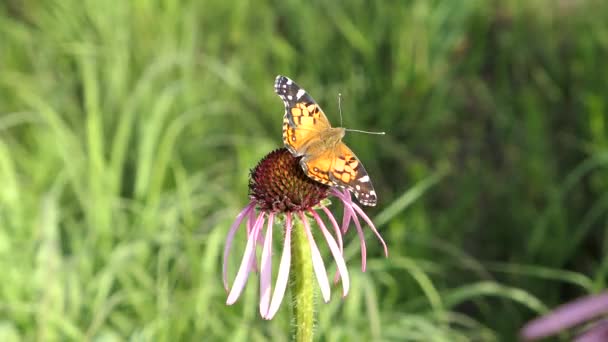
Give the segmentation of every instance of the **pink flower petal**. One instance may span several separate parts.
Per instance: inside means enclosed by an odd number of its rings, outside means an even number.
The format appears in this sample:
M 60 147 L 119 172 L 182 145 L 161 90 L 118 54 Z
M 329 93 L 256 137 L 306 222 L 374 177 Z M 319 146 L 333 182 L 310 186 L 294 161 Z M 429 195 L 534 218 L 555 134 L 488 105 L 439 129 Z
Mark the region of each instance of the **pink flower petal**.
M 608 313 L 608 292 L 602 294 L 593 296 L 588 296 L 563 305 L 559 307 L 550 313 L 534 320 L 529 323 L 522 329 L 521 334 L 524 340 L 533 340 L 549 336 L 561 331 L 582 323 L 603 314 Z
M 268 320 L 272 319 L 277 312 L 283 299 L 288 281 L 291 262 L 291 232 L 292 230 L 291 213 L 286 213 L 286 220 L 285 234 L 283 250 L 274 291 L 268 313 L 263 318 Z
M 352 208 L 353 203 L 350 204 L 352 205 L 349 205 L 345 204 L 344 207 L 351 215 L 355 224 L 356 228 L 360 241 L 361 247 L 362 267 L 362 271 L 365 272 L 366 270 L 366 247 L 365 238 L 358 218 L 354 211 L 353 206 Z
M 336 242 L 317 213 L 311 209 L 308 211 L 312 214 L 320 228 L 327 242 L 331 252 L 336 262 L 338 272 L 342 275 L 343 297 L 347 296 L 349 289 L 349 280 L 348 271 L 344 259 L 340 250 Z
M 304 226 L 305 232 L 307 236 L 311 250 L 313 266 L 314 271 L 321 290 L 322 296 L 325 302 L 328 302 L 330 298 L 330 288 L 328 279 L 322 257 L 317 246 L 315 242 L 308 222 L 303 212 L 300 212 L 300 217 L 302 221 Z
M 608 320 L 605 320 L 595 324 L 582 334 L 575 338 L 575 342 L 603 342 L 608 341 Z
M 269 213 L 268 222 L 261 258 L 260 281 L 260 304 L 259 306 L 260 314 L 263 318 L 267 313 L 269 308 L 271 291 L 272 260 L 272 239 L 273 223 L 274 213 Z
M 247 236 L 249 236 L 253 228 L 256 221 L 255 212 L 255 210 L 252 210 L 247 220 Z M 253 271 L 257 273 L 258 271 L 257 259 L 253 257 L 251 266 L 253 270 Z M 257 244 L 259 245 L 263 244 L 263 239 L 260 240 L 258 237 Z
M 385 242 L 377 230 L 374 224 L 359 206 L 353 203 L 352 206 L 366 222 L 371 229 L 380 241 L 383 246 L 384 252 L 386 257 L 388 257 L 388 250 L 387 246 Z
M 338 224 L 330 210 L 326 207 L 322 207 L 322 208 L 325 212 L 332 223 L 336 235 L 338 240 L 338 244 L 340 249 L 340 252 L 343 256 L 343 240 L 339 225 Z M 340 278 L 340 274 L 339 270 L 337 270 L 333 281 L 336 285 Z
M 255 213 L 255 211 L 253 210 L 249 212 L 249 216 L 248 214 L 246 225 L 247 223 L 247 236 L 250 234 L 254 224 L 256 220 Z M 252 204 L 254 203 L 256 202 L 252 202 Z
M 346 206 L 350 206 L 352 204 L 352 200 L 350 195 L 347 190 L 341 191 L 337 189 L 333 189 L 332 192 L 335 196 L 339 198 L 343 203 L 345 208 L 345 210 L 342 222 L 342 234 L 346 234 L 349 228 L 350 224 L 351 215 L 352 215 L 351 211 L 346 210 Z
M 247 243 L 241 264 L 234 282 L 227 299 L 227 305 L 231 305 L 234 304 L 240 295 L 247 281 L 252 265 L 253 260 L 255 257 L 255 251 L 257 236 L 263 224 L 263 219 L 266 212 L 261 212 L 258 217 L 253 227 L 251 234 L 249 234 Z
M 254 211 L 255 203 L 251 202 L 238 214 L 229 231 L 226 240 L 223 258 L 223 268 L 222 275 L 224 287 L 226 291 L 228 291 L 227 272 L 228 263 L 227 261 L 232 245 L 235 234 L 243 220 L 245 216 L 246 216 Z
M 346 234 L 348 231 L 350 224 L 351 217 L 352 215 L 351 211 L 345 210 L 342 222 L 342 234 Z
M 340 233 L 340 229 L 338 224 L 330 210 L 326 207 L 322 207 L 322 209 L 327 215 L 334 228 L 335 233 L 337 238 L 338 245 L 340 249 L 340 252 L 343 253 L 343 243 L 342 234 Z

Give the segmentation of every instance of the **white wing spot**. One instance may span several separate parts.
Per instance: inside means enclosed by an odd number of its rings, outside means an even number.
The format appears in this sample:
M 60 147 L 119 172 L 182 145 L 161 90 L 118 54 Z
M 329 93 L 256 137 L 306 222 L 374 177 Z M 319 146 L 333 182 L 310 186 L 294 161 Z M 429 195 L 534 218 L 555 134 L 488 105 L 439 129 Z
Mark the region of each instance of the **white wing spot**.
M 298 100 L 306 93 L 303 89 L 299 89 L 296 95 L 297 100 Z
M 287 79 L 287 80 L 286 84 L 289 85 L 291 85 L 293 83 L 291 79 Z
M 370 181 L 370 177 L 367 175 L 364 176 L 360 178 L 359 179 L 358 181 L 362 183 L 365 183 Z
M 372 189 L 369 193 L 370 195 L 375 196 L 376 196 L 376 192 L 373 190 Z
M 361 188 L 360 185 L 356 185 L 355 187 L 357 191 L 358 189 L 358 192 Z
M 292 95 L 287 95 L 287 99 L 290 100 L 294 99 L 293 98 Z

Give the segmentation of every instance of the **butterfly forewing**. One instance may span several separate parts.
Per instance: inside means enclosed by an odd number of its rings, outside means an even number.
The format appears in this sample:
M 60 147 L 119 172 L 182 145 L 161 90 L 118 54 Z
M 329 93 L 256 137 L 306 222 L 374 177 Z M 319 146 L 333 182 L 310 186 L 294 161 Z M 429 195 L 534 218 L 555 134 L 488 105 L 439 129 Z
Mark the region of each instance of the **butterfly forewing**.
M 289 78 L 280 75 L 276 78 L 274 87 L 275 91 L 282 100 L 285 106 L 285 112 L 283 122 L 283 140 L 286 147 L 295 155 L 304 155 L 303 148 L 318 139 L 320 133 L 330 128 L 331 126 L 327 118 L 320 107 L 308 93 Z
M 297 84 L 287 77 L 280 75 L 276 77 L 274 87 L 275 91 L 283 101 L 286 109 L 286 114 L 288 109 L 294 107 L 297 103 L 312 104 L 316 105 L 316 101 L 302 88 L 297 85 Z

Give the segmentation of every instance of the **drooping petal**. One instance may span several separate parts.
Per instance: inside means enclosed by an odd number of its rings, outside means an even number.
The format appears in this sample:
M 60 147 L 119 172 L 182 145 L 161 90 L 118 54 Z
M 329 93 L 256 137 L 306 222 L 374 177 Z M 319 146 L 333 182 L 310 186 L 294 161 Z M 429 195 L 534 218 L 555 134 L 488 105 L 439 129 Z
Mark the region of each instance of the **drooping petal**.
M 343 240 L 339 225 L 338 224 L 330 210 L 326 207 L 322 207 L 322 208 L 325 212 L 332 223 L 335 233 L 337 237 L 338 244 L 340 249 L 340 252 L 343 256 Z M 333 281 L 335 285 L 340 279 L 340 273 L 338 269 L 335 274 Z
M 376 236 L 380 241 L 383 246 L 384 252 L 386 257 L 388 257 L 388 250 L 387 246 L 385 242 L 379 233 L 375 226 L 371 220 L 364 212 L 359 206 L 353 203 L 352 206 L 359 215 L 363 218 L 374 233 Z
M 346 206 L 350 206 L 352 204 L 352 200 L 350 195 L 347 190 L 342 191 L 334 188 L 332 190 L 332 194 L 337 197 L 343 202 L 345 209 L 342 222 L 342 234 L 346 234 L 349 228 L 350 224 L 350 220 L 353 213 L 352 211 L 346 210 Z
M 271 288 L 272 262 L 272 236 L 274 213 L 269 213 L 268 222 L 261 258 L 260 279 L 260 304 L 259 306 L 260 314 L 263 318 L 267 314 L 270 302 Z
M 255 211 L 252 211 L 248 218 L 247 222 L 248 228 L 248 234 L 250 233 L 252 229 L 256 219 L 255 216 Z M 264 241 L 264 235 L 263 231 L 260 231 L 259 235 L 258 233 L 257 245 L 263 245 Z M 253 266 L 256 272 L 257 272 L 258 268 L 257 264 L 257 260 L 254 259 L 254 266 Z
M 366 246 L 364 234 L 361 225 L 357 216 L 352 207 L 352 202 L 349 206 L 345 203 L 344 202 L 344 207 L 345 211 L 349 212 L 355 224 L 356 229 L 360 240 L 361 248 L 362 267 L 362 271 L 365 272 L 366 268 Z
M 247 221 L 247 236 L 249 236 L 255 224 L 256 220 L 255 214 L 255 210 L 252 210 L 248 216 Z M 253 258 L 252 260 L 252 264 L 251 266 L 254 272 L 258 272 L 257 258 Z M 260 245 L 264 244 L 263 243 L 263 239 L 258 238 L 257 242 L 256 243 Z M 262 234 L 258 234 L 259 238 Z
M 576 337 L 575 342 L 603 342 L 608 341 L 608 320 L 604 320 L 595 324 L 582 334 Z
M 277 312 L 284 296 L 289 277 L 291 261 L 291 232 L 292 230 L 291 213 L 286 213 L 286 219 L 285 234 L 283 250 L 276 282 L 274 292 L 272 296 L 272 300 L 267 314 L 263 318 L 271 320 Z
M 224 287 L 226 291 L 228 291 L 227 272 L 228 262 L 228 258 L 232 245 L 234 237 L 245 216 L 249 216 L 250 213 L 254 212 L 255 203 L 251 202 L 238 214 L 229 231 L 227 236 L 224 250 L 223 261 L 223 267 L 222 275 Z
M 315 242 L 308 222 L 303 212 L 300 212 L 300 219 L 302 220 L 306 235 L 309 241 L 314 271 L 321 290 L 322 296 L 325 302 L 328 302 L 330 298 L 330 288 L 328 279 L 325 267 L 319 250 Z
M 337 188 L 332 188 L 332 189 L 331 193 L 335 196 L 340 198 L 343 202 L 346 202 L 351 203 L 352 201 L 351 197 L 348 191 L 349 190 Z
M 251 210 L 247 218 L 247 235 L 248 237 L 251 232 L 251 230 L 252 230 L 256 220 L 255 211 L 256 210 Z M 252 204 L 254 203 L 256 202 L 252 202 Z
M 227 299 L 227 305 L 232 305 L 239 297 L 247 281 L 255 256 L 255 250 L 257 237 L 258 233 L 263 225 L 263 220 L 266 212 L 261 212 L 258 217 L 248 238 L 243 258 L 236 277 Z
M 325 212 L 328 217 L 334 228 L 334 231 L 336 235 L 339 248 L 341 253 L 343 253 L 343 240 L 341 232 L 340 234 L 340 229 L 335 218 L 331 212 L 327 207 L 322 207 L 322 210 Z
M 590 320 L 608 312 L 608 291 L 603 294 L 585 297 L 563 305 L 546 315 L 536 319 L 527 324 L 521 331 L 521 335 L 524 340 L 533 340 L 549 336 L 582 323 Z
M 346 210 L 345 210 L 342 222 L 342 234 L 346 234 L 348 231 L 350 224 L 351 217 L 352 215 L 352 211 Z
M 309 212 L 312 214 L 320 228 L 327 242 L 331 252 L 336 262 L 337 268 L 339 273 L 342 277 L 343 297 L 347 296 L 349 289 L 349 280 L 348 271 L 344 259 L 340 250 L 335 240 L 328 230 L 318 214 L 314 210 L 310 209 Z

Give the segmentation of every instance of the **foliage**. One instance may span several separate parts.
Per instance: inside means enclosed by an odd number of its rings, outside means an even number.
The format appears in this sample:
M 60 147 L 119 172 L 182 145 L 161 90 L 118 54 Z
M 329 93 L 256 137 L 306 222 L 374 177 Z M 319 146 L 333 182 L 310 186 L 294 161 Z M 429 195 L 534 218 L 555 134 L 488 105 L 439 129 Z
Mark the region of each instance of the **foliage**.
M 392 255 L 387 260 L 370 244 L 373 259 L 367 273 L 358 272 L 358 241 L 351 230 L 347 252 L 353 287 L 347 299 L 320 305 L 316 333 L 321 340 L 413 340 L 425 341 L 512 340 L 524 321 L 562 301 L 606 287 L 608 268 L 606 244 L 608 138 L 607 107 L 608 5 L 601 1 L 364 1 L 338 2 L 178 0 L 150 1 L 7 1 L 0 3 L 0 313 L 0 340 L 16 340 L 288 340 L 290 319 L 287 302 L 272 322 L 261 321 L 257 313 L 257 289 L 251 285 L 237 306 L 227 307 L 220 279 L 220 257 L 229 224 L 247 200 L 247 172 L 266 153 L 280 145 L 282 104 L 272 90 L 275 74 L 287 74 L 308 90 L 323 106 L 334 124 L 339 124 L 336 94 L 342 92 L 344 127 L 387 131 L 385 138 L 349 133 L 345 139 L 366 165 L 380 196 L 380 206 L 367 212 L 376 217 Z

